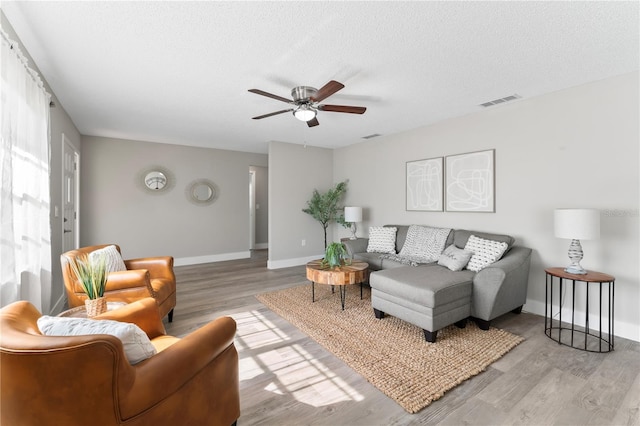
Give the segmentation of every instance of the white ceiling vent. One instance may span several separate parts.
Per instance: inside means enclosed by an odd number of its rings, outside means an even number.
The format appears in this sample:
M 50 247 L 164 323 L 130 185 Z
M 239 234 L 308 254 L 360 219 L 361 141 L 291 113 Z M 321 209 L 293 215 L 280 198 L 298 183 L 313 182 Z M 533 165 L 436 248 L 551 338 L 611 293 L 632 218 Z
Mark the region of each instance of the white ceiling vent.
M 373 133 L 375 134 L 371 134 L 366 136 L 361 137 L 364 139 L 370 139 L 381 136 L 381 135 L 377 133 Z
M 488 107 L 499 104 L 515 100 L 521 98 L 521 96 L 517 94 L 515 94 L 502 98 L 486 102 L 479 105 L 479 106 L 484 107 Z

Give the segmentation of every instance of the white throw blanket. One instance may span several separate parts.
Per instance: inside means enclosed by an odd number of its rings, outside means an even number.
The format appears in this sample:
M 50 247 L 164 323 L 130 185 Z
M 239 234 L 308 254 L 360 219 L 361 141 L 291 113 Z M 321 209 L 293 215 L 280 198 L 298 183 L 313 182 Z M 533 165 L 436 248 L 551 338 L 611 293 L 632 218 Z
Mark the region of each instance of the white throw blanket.
M 406 264 L 416 266 L 421 263 L 430 263 L 438 261 L 439 257 L 443 251 L 448 237 L 452 228 L 437 228 L 415 225 L 411 225 L 408 230 L 405 242 L 399 254 L 384 254 L 379 257 L 383 259 L 389 259 Z

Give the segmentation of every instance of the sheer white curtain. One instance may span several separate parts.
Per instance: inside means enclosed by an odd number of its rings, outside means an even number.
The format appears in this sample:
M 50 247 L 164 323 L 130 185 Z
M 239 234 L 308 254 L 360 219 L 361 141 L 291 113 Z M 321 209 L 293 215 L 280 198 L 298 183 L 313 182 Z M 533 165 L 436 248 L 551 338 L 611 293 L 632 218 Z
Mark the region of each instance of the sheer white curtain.
M 18 48 L 17 43 L 11 41 L 5 32 L 1 30 L 1 70 L 0 103 L 1 129 L 0 173 L 1 184 L 0 209 L 0 302 L 2 306 L 18 300 L 27 300 L 43 311 L 43 295 L 50 293 L 51 279 L 51 267 L 49 163 L 49 107 L 50 97 L 37 73 L 28 67 L 27 61 Z M 48 314 L 49 308 L 47 300 L 45 309 Z

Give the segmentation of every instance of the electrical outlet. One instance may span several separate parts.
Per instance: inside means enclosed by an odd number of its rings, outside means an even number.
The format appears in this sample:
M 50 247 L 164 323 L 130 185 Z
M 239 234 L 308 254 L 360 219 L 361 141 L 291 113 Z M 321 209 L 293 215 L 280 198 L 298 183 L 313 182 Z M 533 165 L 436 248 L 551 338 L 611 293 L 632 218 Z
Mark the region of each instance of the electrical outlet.
M 304 246 L 302 247 L 306 246 L 306 239 L 302 239 L 301 242 L 301 246 Z

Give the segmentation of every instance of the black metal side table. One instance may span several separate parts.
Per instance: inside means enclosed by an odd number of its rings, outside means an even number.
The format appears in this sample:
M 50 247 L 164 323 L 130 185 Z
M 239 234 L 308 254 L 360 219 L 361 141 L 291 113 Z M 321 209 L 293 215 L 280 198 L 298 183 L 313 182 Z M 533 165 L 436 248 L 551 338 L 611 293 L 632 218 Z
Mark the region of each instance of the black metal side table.
M 550 338 L 558 343 L 578 349 L 591 352 L 608 352 L 614 350 L 614 288 L 615 278 L 605 273 L 590 271 L 582 275 L 568 273 L 563 268 L 555 267 L 545 269 L 546 275 L 545 302 L 545 334 Z M 578 289 L 580 293 L 584 293 L 585 300 L 584 327 L 575 325 L 576 282 L 580 286 Z M 571 328 L 562 319 L 562 309 L 567 297 L 565 297 L 568 290 L 570 290 L 571 306 Z M 590 307 L 596 303 L 598 307 L 599 326 L 597 330 L 591 329 L 589 320 Z M 557 309 L 558 319 L 554 324 L 554 278 L 557 283 Z M 603 333 L 603 318 L 606 314 L 607 333 Z M 585 339 L 574 338 L 576 333 Z M 598 295 L 598 298 L 592 297 L 594 293 Z

